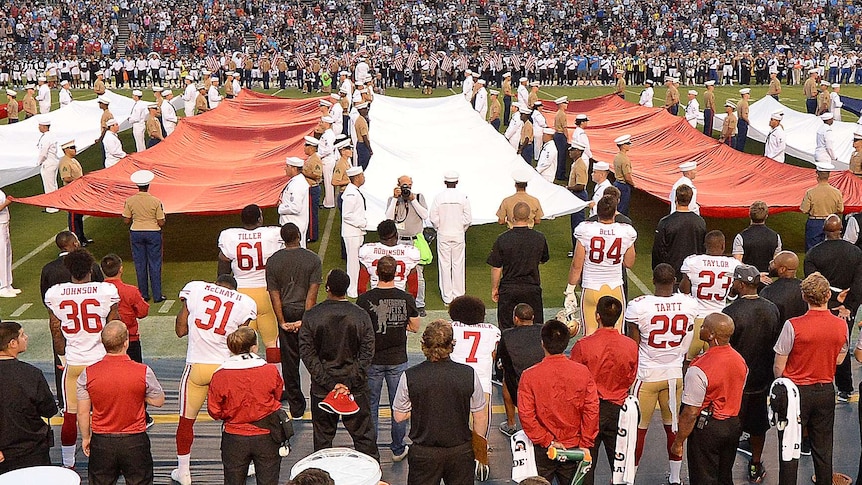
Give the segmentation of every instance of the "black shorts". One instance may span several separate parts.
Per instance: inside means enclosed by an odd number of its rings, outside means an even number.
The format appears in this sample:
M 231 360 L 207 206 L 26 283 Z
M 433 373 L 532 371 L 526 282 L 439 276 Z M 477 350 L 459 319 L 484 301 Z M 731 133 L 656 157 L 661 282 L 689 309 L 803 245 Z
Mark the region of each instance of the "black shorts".
M 762 435 L 766 433 L 770 427 L 768 419 L 767 400 L 768 390 L 752 393 L 744 393 L 743 396 L 739 415 L 742 431 L 746 432 L 753 435 Z

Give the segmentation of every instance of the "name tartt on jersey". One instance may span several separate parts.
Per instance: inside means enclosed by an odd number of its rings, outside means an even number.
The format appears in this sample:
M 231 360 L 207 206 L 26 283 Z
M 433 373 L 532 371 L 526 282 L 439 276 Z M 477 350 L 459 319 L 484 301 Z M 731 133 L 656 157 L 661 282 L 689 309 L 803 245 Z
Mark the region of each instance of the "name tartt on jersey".
M 240 300 L 243 296 L 239 293 L 227 288 L 213 284 L 208 284 L 204 285 L 206 290 L 217 294 L 221 296 L 225 296 L 232 299 L 236 300 Z
M 682 302 L 672 302 L 662 303 L 656 302 L 654 305 L 657 312 L 676 312 L 682 310 Z
M 63 296 L 70 296 L 86 294 L 95 294 L 99 292 L 99 288 L 96 286 L 86 286 L 82 287 L 65 287 L 60 295 Z

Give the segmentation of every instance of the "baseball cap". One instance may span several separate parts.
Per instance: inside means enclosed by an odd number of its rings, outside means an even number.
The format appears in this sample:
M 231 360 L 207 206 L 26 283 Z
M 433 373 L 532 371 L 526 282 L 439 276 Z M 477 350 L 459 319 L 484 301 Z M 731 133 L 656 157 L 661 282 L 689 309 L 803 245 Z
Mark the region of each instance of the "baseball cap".
M 357 413 L 359 409 L 352 394 L 341 394 L 337 395 L 333 389 L 319 404 L 319 407 L 323 410 L 331 414 L 350 415 Z
M 760 275 L 759 270 L 755 267 L 751 265 L 745 264 L 740 264 L 734 269 L 733 278 L 735 280 L 739 280 L 743 281 L 747 283 L 753 283 L 759 281 Z

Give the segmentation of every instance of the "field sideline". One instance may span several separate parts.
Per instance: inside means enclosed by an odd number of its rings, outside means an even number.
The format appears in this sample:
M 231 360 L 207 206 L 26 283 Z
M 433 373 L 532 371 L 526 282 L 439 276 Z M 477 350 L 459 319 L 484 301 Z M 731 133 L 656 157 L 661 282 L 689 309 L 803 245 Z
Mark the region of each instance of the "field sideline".
M 39 294 L 39 277 L 42 266 L 58 255 L 52 239 L 56 233 L 66 228 L 66 213 L 48 214 L 35 207 L 12 204 L 10 228 L 14 255 L 14 286 L 24 291 L 16 298 L 0 299 L 0 318 L 26 321 L 28 332 L 33 336 L 27 361 L 48 356 L 47 316 Z M 166 296 L 173 300 L 186 282 L 196 279 L 211 280 L 215 278 L 218 252 L 216 243 L 219 232 L 225 228 L 239 226 L 239 216 L 197 217 L 169 214 L 164 231 L 164 256 L 163 285 Z M 548 237 L 552 259 L 541 268 L 546 309 L 561 307 L 570 261 L 566 253 L 571 249 L 569 217 L 545 221 L 536 228 Z M 651 289 L 650 256 L 656 222 L 669 211 L 667 204 L 643 192 L 635 191 L 632 202 L 632 214 L 639 236 L 636 246 L 638 256 L 633 275 Z M 490 311 L 495 306 L 490 297 L 490 272 L 485 261 L 494 239 L 503 231 L 500 225 L 473 226 L 467 233 L 467 288 L 469 293 L 483 298 Z M 151 306 L 151 317 L 141 323 L 146 355 L 182 356 L 186 345 L 173 337 L 172 316 L 180 309 L 177 301 L 170 301 Z M 124 280 L 133 284 L 135 279 L 129 244 L 127 227 L 117 218 L 90 218 L 85 221 L 86 234 L 97 242 L 88 248 L 97 259 L 110 252 L 118 253 L 125 261 Z M 339 256 L 340 218 L 328 210 L 320 210 L 321 235 L 327 227 L 331 227 L 326 247 L 317 242 L 308 247 L 323 256 L 324 271 L 345 265 Z M 783 213 L 770 218 L 768 224 L 781 233 L 785 248 L 802 253 L 805 217 L 798 213 Z M 566 94 L 571 99 L 586 99 L 613 92 L 613 87 L 576 87 L 542 86 L 539 96 L 549 100 Z M 444 310 L 439 294 L 436 262 L 425 270 L 427 285 L 427 309 Z M 728 254 L 732 237 L 749 223 L 746 219 L 707 219 L 708 229 L 721 229 L 728 238 Z M 36 176 L 4 188 L 8 196 L 21 197 L 42 193 L 41 179 Z M 101 168 L 99 148 L 91 148 L 77 156 L 86 173 Z M 785 87 L 782 102 L 794 109 L 805 111 L 800 86 Z M 738 99 L 738 87 L 718 87 L 715 93 L 720 106 L 728 98 Z M 415 89 L 389 89 L 387 95 L 416 98 L 423 96 Z M 266 92 L 282 97 L 307 97 L 294 88 L 284 90 L 272 89 Z M 845 86 L 841 94 L 862 98 L 862 87 Z M 130 130 L 120 136 L 127 151 L 133 151 L 134 144 Z M 752 87 L 752 102 L 765 96 L 766 86 Z M 96 96 L 90 91 L 72 91 L 76 100 L 92 99 Z M 763 145 L 749 140 L 745 151 L 762 154 Z M 277 224 L 277 216 L 273 208 L 265 211 L 265 224 Z M 636 100 L 641 88 L 630 85 L 627 90 L 628 101 Z M 435 90 L 435 96 L 450 96 L 453 92 L 443 87 Z M 655 94 L 656 104 L 664 100 L 664 88 L 658 87 Z M 630 287 L 630 296 L 639 296 L 642 292 L 634 282 Z M 131 89 L 115 91 L 128 97 Z M 152 93 L 146 90 L 144 99 L 152 99 Z M 637 157 L 637 145 L 631 151 L 632 158 Z M 374 240 L 377 236 L 371 233 L 365 240 Z M 259 201 L 270 206 L 276 201 Z

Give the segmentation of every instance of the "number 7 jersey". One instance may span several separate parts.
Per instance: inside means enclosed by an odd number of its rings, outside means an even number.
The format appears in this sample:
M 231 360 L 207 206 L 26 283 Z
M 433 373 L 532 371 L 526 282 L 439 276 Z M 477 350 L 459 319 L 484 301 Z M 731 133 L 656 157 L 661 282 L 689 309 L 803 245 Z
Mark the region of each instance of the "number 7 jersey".
M 60 329 L 66 341 L 66 357 L 68 365 L 90 365 L 102 359 L 106 353 L 101 340 L 101 332 L 111 311 L 111 307 L 119 302 L 118 290 L 113 284 L 98 282 L 78 283 L 62 283 L 53 286 L 46 292 L 44 302 L 60 322 Z
M 231 228 L 223 230 L 219 236 L 218 245 L 222 254 L 230 260 L 233 275 L 237 281 L 238 288 L 266 288 L 265 274 L 266 262 L 275 252 L 284 247 L 279 227 L 271 226 L 263 226 L 251 230 L 242 228 Z
M 189 313 L 188 322 L 188 338 L 187 363 L 212 364 L 221 364 L 231 356 L 226 343 L 227 336 L 249 320 L 257 318 L 257 305 L 251 297 L 218 285 L 201 281 L 192 281 L 185 285 L 179 295 L 181 300 L 185 301 Z
M 697 312 L 697 302 L 691 296 L 675 292 L 672 296 L 666 297 L 651 295 L 644 295 L 629 302 L 625 311 L 625 321 L 630 325 L 636 325 L 639 331 L 638 379 L 645 382 L 655 382 L 682 377 L 683 361 L 689 349 L 693 336 L 694 323 Z
M 606 224 L 595 221 L 586 221 L 579 224 L 575 229 L 574 234 L 578 242 L 584 247 L 585 255 L 581 284 L 583 288 L 598 290 L 604 285 L 615 288 L 623 285 L 623 279 L 622 262 L 625 254 L 634 244 L 637 238 L 637 232 L 631 225 L 623 223 L 616 223 Z

